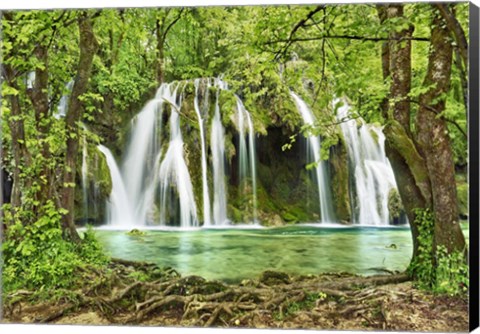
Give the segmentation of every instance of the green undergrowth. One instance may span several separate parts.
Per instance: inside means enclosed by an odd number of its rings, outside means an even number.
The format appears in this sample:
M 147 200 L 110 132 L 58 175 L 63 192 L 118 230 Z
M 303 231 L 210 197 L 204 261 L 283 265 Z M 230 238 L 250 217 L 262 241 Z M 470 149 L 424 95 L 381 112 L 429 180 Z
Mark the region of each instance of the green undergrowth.
M 449 254 L 446 247 L 442 245 L 437 246 L 435 251 L 433 250 L 434 244 L 434 217 L 430 210 L 416 210 L 416 224 L 419 230 L 418 241 L 419 245 L 417 257 L 412 262 L 409 268 L 409 272 L 415 279 L 416 284 L 418 288 L 442 294 L 455 295 L 467 294 L 469 285 L 469 269 L 463 253 L 456 251 Z
M 77 244 L 66 240 L 62 237 L 61 219 L 62 209 L 58 210 L 51 200 L 42 207 L 42 212 L 37 220 L 29 224 L 23 224 L 23 213 L 14 213 L 4 205 L 5 219 L 9 223 L 5 233 L 5 239 L 2 245 L 3 259 L 3 294 L 18 290 L 28 290 L 33 291 L 37 294 L 58 289 L 67 289 L 72 290 L 81 283 L 81 276 L 76 274 L 82 268 L 99 268 L 104 266 L 109 262 L 109 258 L 105 255 L 90 226 L 83 234 L 81 242 Z

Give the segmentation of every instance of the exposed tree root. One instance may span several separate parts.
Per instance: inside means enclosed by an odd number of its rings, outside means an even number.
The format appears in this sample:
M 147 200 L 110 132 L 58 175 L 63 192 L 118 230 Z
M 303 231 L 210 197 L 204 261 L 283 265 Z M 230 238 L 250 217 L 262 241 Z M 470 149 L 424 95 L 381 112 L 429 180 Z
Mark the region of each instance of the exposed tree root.
M 154 265 L 120 260 L 114 260 L 107 270 L 103 272 L 89 268 L 78 269 L 83 276 L 88 279 L 80 289 L 74 291 L 66 290 L 55 290 L 56 298 L 30 307 L 28 302 L 35 302 L 33 292 L 21 290 L 5 297 L 5 316 L 9 321 L 38 322 L 43 323 L 60 322 L 82 312 L 95 312 L 110 323 L 125 324 L 148 324 L 165 325 L 273 328 L 284 327 L 292 328 L 385 329 L 407 330 L 420 328 L 411 327 L 400 310 L 411 312 L 419 309 L 431 318 L 435 297 L 413 289 L 405 274 L 385 275 L 365 277 L 343 274 L 324 274 L 316 276 L 292 276 L 271 271 L 266 272 L 257 280 L 246 280 L 238 285 L 229 285 L 216 281 L 209 281 L 197 276 L 182 277 L 173 269 L 160 269 Z M 468 329 L 466 301 L 458 298 L 447 302 L 461 310 L 465 309 L 465 322 L 459 321 L 457 329 Z M 443 328 L 428 325 L 427 321 L 420 329 L 426 330 Z

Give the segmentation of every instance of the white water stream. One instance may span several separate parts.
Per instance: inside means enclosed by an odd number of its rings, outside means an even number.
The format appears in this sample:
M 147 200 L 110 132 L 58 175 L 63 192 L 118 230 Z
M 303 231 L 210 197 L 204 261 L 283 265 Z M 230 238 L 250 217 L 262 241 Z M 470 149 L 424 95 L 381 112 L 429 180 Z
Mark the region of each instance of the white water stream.
M 397 188 L 392 168 L 389 161 L 386 156 L 384 146 L 385 137 L 381 128 L 368 124 L 361 120 L 361 125 L 357 124 L 357 120 L 353 119 L 347 120 L 350 116 L 349 107 L 345 102 L 337 111 L 337 119 L 342 122 L 340 125 L 346 142 L 350 163 L 350 169 L 353 173 L 355 182 L 354 201 L 358 205 L 351 210 L 354 212 L 353 219 L 354 223 L 362 225 L 388 225 L 390 220 L 388 206 L 388 199 L 390 191 Z M 340 101 L 335 100 L 334 105 Z
M 320 136 L 312 135 L 307 137 L 307 151 L 310 151 L 314 159 L 308 163 L 315 163 L 315 171 L 319 197 L 320 211 L 321 222 L 334 222 L 335 220 L 332 207 L 331 198 L 331 194 L 326 166 L 326 163 L 320 159 L 320 151 L 321 145 Z M 315 122 L 314 116 L 304 101 L 299 96 L 292 92 L 290 92 L 299 112 L 303 119 L 305 124 L 313 126 Z

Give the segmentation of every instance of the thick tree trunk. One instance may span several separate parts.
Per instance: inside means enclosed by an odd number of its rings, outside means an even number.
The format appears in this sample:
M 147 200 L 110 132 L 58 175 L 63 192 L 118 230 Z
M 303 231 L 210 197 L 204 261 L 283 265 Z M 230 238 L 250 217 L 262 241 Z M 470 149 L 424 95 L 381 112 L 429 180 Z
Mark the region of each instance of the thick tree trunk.
M 456 191 L 455 173 L 452 149 L 446 122 L 437 116 L 445 110 L 445 95 L 449 90 L 453 48 L 446 22 L 437 11 L 434 16 L 428 67 L 424 85 L 427 87 L 431 86 L 430 90 L 420 96 L 420 106 L 417 115 L 417 139 L 425 158 L 432 186 L 433 209 L 435 220 L 434 250 L 439 245 L 445 246 L 449 253 L 456 250 L 463 251 L 465 247 L 465 240 L 458 221 L 457 196 Z
M 412 136 L 410 125 L 410 105 L 408 98 L 411 86 L 411 43 L 410 39 L 414 28 L 410 27 L 401 31 L 390 33 L 391 40 L 382 44 L 382 66 L 384 79 L 387 80 L 391 75 L 390 95 L 388 99 L 382 103 L 383 114 L 387 121 L 384 131 L 386 138 L 386 153 L 392 165 L 401 199 L 411 226 L 412 236 L 414 246 L 412 260 L 416 258 L 418 251 L 418 227 L 415 223 L 414 209 L 429 207 L 431 202 L 430 185 L 426 168 L 422 157 L 418 151 Z M 386 20 L 403 18 L 403 5 L 378 5 L 377 10 L 382 25 Z
M 62 206 L 69 211 L 63 218 L 63 230 L 66 238 L 76 241 L 80 240 L 74 224 L 74 202 L 75 186 L 76 162 L 79 146 L 79 135 L 78 122 L 81 121 L 84 111 L 83 103 L 78 98 L 87 91 L 88 81 L 90 77 L 91 73 L 93 58 L 98 48 L 98 44 L 93 31 L 93 22 L 84 12 L 79 19 L 80 43 L 80 55 L 77 73 L 69 103 L 69 109 L 66 117 L 67 143 L 67 150 L 65 160 L 64 187 L 62 195 Z
M 409 136 L 411 136 L 410 123 L 410 103 L 408 99 L 408 95 L 410 91 L 411 83 L 411 39 L 413 31 L 413 26 L 409 25 L 409 29 L 404 29 L 400 31 L 394 31 L 390 33 L 389 50 L 390 60 L 389 69 L 392 78 L 390 91 L 393 102 L 393 118 L 400 123 Z M 403 9 L 403 5 L 389 5 L 387 9 L 387 19 L 404 18 Z

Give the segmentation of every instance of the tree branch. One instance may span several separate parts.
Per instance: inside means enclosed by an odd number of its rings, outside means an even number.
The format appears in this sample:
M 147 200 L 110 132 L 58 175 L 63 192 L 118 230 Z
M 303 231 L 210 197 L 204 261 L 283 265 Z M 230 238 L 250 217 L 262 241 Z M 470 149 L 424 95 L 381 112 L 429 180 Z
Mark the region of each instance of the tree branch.
M 463 29 L 461 25 L 455 16 L 454 12 L 450 10 L 448 4 L 439 3 L 434 6 L 439 10 L 441 15 L 447 24 L 447 26 L 451 33 L 453 33 L 455 39 L 458 45 L 465 67 L 468 65 L 468 43 Z
M 288 49 L 294 41 L 293 42 L 293 37 L 299 29 L 305 26 L 306 22 L 310 20 L 316 13 L 324 9 L 326 5 L 318 5 L 318 6 L 307 14 L 307 16 L 296 24 L 290 33 L 289 38 L 286 40 L 287 44 L 283 49 L 278 51 L 275 57 L 275 60 L 279 58 L 281 54 L 285 55 Z
M 166 36 L 171 28 L 175 25 L 176 21 L 177 23 L 181 17 L 184 10 L 184 8 L 181 8 L 177 16 L 166 28 L 163 33 L 162 39 L 165 40 L 166 38 Z
M 459 124 L 454 120 L 448 118 L 444 116 L 434 108 L 419 101 L 410 99 L 407 99 L 408 102 L 416 104 L 435 114 L 436 115 L 447 122 L 454 125 L 461 133 L 465 138 L 466 139 L 468 139 L 468 135 L 465 130 L 463 130 Z
M 295 42 L 304 42 L 320 40 L 325 39 L 344 39 L 366 41 L 371 41 L 378 42 L 382 41 L 401 40 L 407 40 L 427 42 L 430 41 L 430 38 L 422 37 L 398 38 L 373 37 L 350 35 L 326 35 L 322 36 L 318 36 L 306 38 L 299 38 L 283 40 L 279 40 L 267 42 L 264 44 L 268 45 L 282 43 L 289 43 L 289 45 Z

